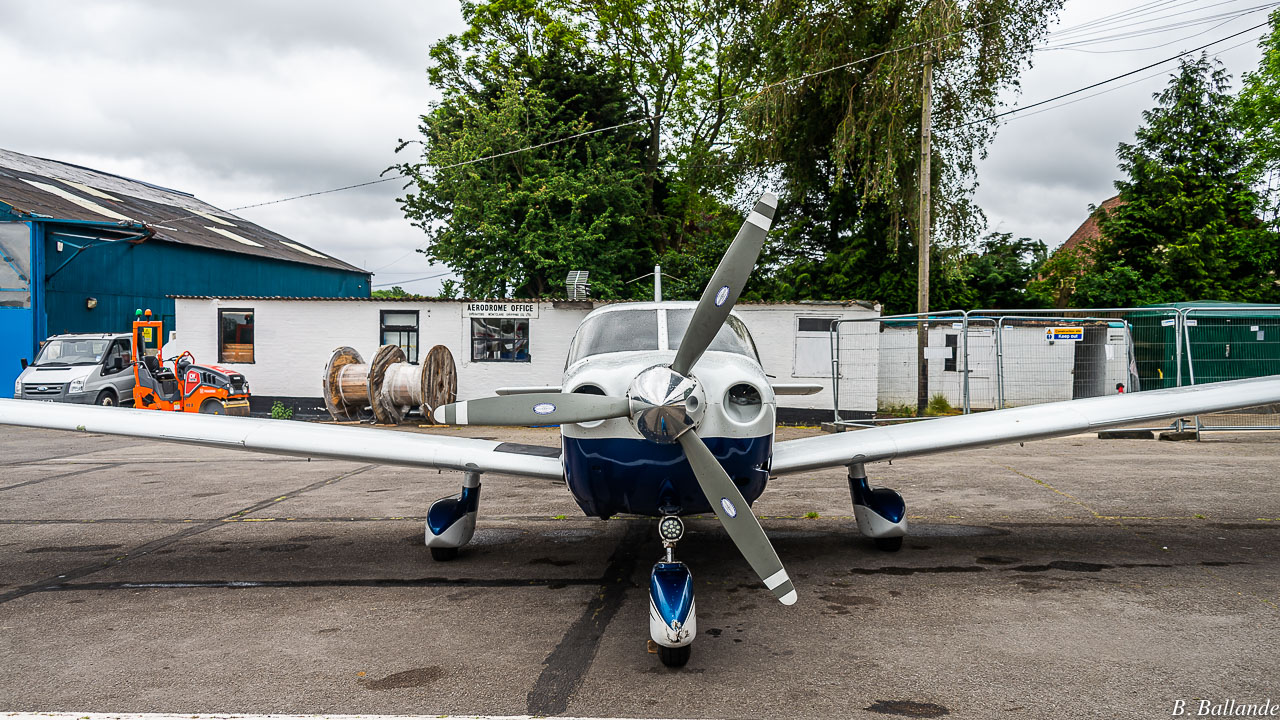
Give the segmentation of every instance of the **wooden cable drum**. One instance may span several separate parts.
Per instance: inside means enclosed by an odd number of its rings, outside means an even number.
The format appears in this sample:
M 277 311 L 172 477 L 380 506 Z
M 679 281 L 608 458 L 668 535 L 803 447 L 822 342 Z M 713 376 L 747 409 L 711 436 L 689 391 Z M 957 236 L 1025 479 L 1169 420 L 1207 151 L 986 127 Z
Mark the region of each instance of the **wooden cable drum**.
M 393 367 L 398 366 L 413 371 L 412 366 L 405 365 L 406 357 L 402 349 L 397 345 L 388 344 L 380 347 L 370 365 L 368 376 L 368 394 L 376 423 L 394 425 L 400 423 L 407 408 L 397 402 L 386 382 Z M 393 376 L 399 376 L 401 372 L 394 372 Z M 396 384 L 392 376 L 392 387 Z
M 436 345 L 429 351 L 423 364 L 423 371 L 421 381 L 421 408 L 426 424 L 438 424 L 432 411 L 441 406 L 455 402 L 457 397 L 457 375 L 454 359 L 448 348 L 442 345 Z
M 332 417 L 339 421 L 357 421 L 365 407 L 370 407 L 377 424 L 400 424 L 410 409 L 416 408 L 421 411 L 425 423 L 437 424 L 432 415 L 432 409 L 456 401 L 457 389 L 457 375 L 452 354 L 446 346 L 438 345 L 430 349 L 422 366 L 408 364 L 403 350 L 397 345 L 384 345 L 379 348 L 371 363 L 365 364 L 358 352 L 349 347 L 341 347 L 334 351 L 326 369 L 324 379 L 325 404 Z
M 355 421 L 359 419 L 360 412 L 367 404 L 367 385 L 368 365 L 364 364 L 360 354 L 352 348 L 344 346 L 335 350 L 325 370 L 323 386 L 325 405 L 332 417 L 339 421 Z

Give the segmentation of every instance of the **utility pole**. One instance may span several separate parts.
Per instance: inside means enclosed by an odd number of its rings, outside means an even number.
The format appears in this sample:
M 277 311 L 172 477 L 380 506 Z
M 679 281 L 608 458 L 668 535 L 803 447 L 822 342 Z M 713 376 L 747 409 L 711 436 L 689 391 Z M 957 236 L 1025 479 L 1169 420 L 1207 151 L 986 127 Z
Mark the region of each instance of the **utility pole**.
M 923 316 L 929 312 L 929 277 L 931 222 L 931 106 L 932 74 L 931 50 L 926 50 L 923 79 L 922 98 L 921 148 L 919 180 L 918 263 L 918 285 L 917 314 Z M 928 321 L 922 318 L 918 325 L 917 367 L 918 371 L 917 414 L 922 417 L 929 401 L 928 376 L 928 362 L 925 351 L 928 341 Z

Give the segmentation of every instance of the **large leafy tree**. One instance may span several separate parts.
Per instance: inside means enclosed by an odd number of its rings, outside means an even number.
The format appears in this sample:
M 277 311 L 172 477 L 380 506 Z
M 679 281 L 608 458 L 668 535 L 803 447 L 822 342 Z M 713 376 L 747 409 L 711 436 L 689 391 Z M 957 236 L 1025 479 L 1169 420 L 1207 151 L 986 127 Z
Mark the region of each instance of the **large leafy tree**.
M 1228 93 L 1228 77 L 1220 65 L 1204 56 L 1182 60 L 1178 73 L 1156 97 L 1159 105 L 1144 112 L 1144 121 L 1133 144 L 1121 143 L 1117 152 L 1127 179 L 1115 183 L 1123 202 L 1103 214 L 1099 222 L 1101 237 L 1090 250 L 1089 265 L 1076 283 L 1073 304 L 1091 306 L 1125 306 L 1191 300 L 1268 301 L 1278 299 L 1275 270 L 1280 259 L 1280 238 L 1257 219 L 1260 199 L 1250 184 L 1250 154 L 1234 124 L 1234 100 Z
M 649 284 L 624 285 L 657 260 L 671 277 L 665 285 L 667 297 L 696 297 L 741 222 L 741 206 L 759 187 L 782 188 L 783 208 L 760 271 L 745 291 L 748 298 L 880 299 L 890 311 L 912 309 L 921 71 L 926 53 L 935 69 L 937 128 L 934 163 L 935 211 L 943 241 L 934 245 L 934 307 L 959 307 L 989 292 L 972 288 L 960 260 L 989 254 L 964 250 L 980 226 L 980 214 L 969 202 L 975 158 L 992 136 L 991 112 L 1001 91 L 1009 87 L 1060 0 L 861 0 L 853 3 L 813 0 L 618 0 L 463 0 L 468 29 L 433 46 L 428 76 L 445 98 L 422 119 L 423 157 L 396 167 L 414 182 L 403 202 L 406 214 L 431 235 L 430 255 L 462 273 L 465 295 L 554 293 L 566 269 L 590 268 L 596 293 L 609 298 L 645 294 Z
M 983 218 L 969 200 L 975 184 L 974 162 L 993 137 L 1000 92 L 1017 85 L 1017 76 L 1062 0 L 855 0 L 773 0 L 755 17 L 754 34 L 740 61 L 758 68 L 766 88 L 744 108 L 744 150 L 749 159 L 764 162 L 781 185 L 782 209 L 770 251 L 771 281 L 760 293 L 785 296 L 790 288 L 803 288 L 810 297 L 878 299 L 889 312 L 915 309 L 915 237 L 917 232 L 922 80 L 926 57 L 933 67 L 935 131 L 932 162 L 933 210 L 936 220 L 939 272 L 934 272 L 934 307 L 946 306 L 946 281 L 955 279 L 955 262 L 980 231 Z
M 396 167 L 413 179 L 417 191 L 404 198 L 405 213 L 433 237 L 429 254 L 464 273 L 463 293 L 544 293 L 554 289 L 553 275 L 568 266 L 592 270 L 593 291 L 605 297 L 644 293 L 644 285 L 624 286 L 657 259 L 688 273 L 688 281 L 668 285 L 668 295 L 696 297 L 696 281 L 710 274 L 703 261 L 727 244 L 736 228 L 728 219 L 740 215 L 727 201 L 742 170 L 726 159 L 734 99 L 740 95 L 742 80 L 723 59 L 751 4 L 745 0 L 463 0 L 468 29 L 433 46 L 428 76 L 445 99 L 422 119 L 423 157 Z M 501 152 L 513 153 L 495 162 L 455 168 L 456 163 Z M 571 143 L 568 154 L 556 141 L 578 133 L 592 133 Z M 588 242 L 600 243 L 597 252 L 582 260 Z M 566 225 L 564 199 L 570 197 L 573 216 Z M 584 224 L 592 212 L 600 214 L 595 225 Z
M 591 270 L 594 292 L 601 297 L 622 297 L 632 290 L 624 284 L 650 264 L 652 256 L 644 216 L 647 199 L 642 169 L 643 137 L 626 126 L 612 132 L 592 132 L 637 120 L 619 80 L 603 70 L 571 42 L 552 41 L 574 33 L 534 16 L 504 13 L 478 18 L 472 7 L 472 29 L 487 27 L 469 39 L 465 56 L 447 41 L 433 49 L 432 81 L 443 91 L 444 100 L 422 118 L 422 157 L 395 167 L 413 182 L 401 203 L 407 216 L 431 236 L 426 254 L 462 274 L 461 293 L 473 297 L 528 297 L 560 294 L 568 270 Z M 531 39 L 534 25 L 547 44 L 536 48 Z
M 1263 38 L 1260 44 L 1263 54 L 1258 69 L 1246 75 L 1237 102 L 1240 122 L 1251 157 L 1249 176 L 1254 185 L 1266 188 L 1265 216 L 1275 227 L 1280 217 L 1280 9 L 1270 15 L 1271 32 Z

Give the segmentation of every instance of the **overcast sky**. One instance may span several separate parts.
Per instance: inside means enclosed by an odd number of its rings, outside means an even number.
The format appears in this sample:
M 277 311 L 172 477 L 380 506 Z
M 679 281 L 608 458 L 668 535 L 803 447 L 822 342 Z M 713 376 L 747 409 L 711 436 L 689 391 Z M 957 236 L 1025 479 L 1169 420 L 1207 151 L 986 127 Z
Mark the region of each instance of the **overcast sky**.
M 190 193 L 226 210 L 372 180 L 394 161 L 396 140 L 416 136 L 417 118 L 435 96 L 424 77 L 429 46 L 464 27 L 455 0 L 310 0 L 306 2 L 171 2 L 135 0 L 0 0 L 0 61 L 8 99 L 0 118 L 0 147 L 137 178 Z M 1016 119 L 1001 128 L 988 159 L 980 164 L 978 200 L 994 229 L 1059 245 L 1086 216 L 1088 206 L 1114 194 L 1116 144 L 1130 139 L 1174 63 L 1117 82 L 1142 81 L 1077 103 Z M 442 272 L 412 250 L 424 246 L 426 236 L 403 219 L 395 199 L 402 185 L 393 182 L 236 212 L 242 216 L 376 273 L 374 287 L 395 283 L 415 292 L 434 293 L 442 278 L 414 280 Z M 1029 104 L 1125 72 L 1264 22 L 1266 9 L 1246 16 L 1068 49 L 1039 51 L 1012 103 Z M 1132 8 L 1136 14 L 1090 30 L 1058 34 L 1050 43 L 1079 42 L 1257 7 L 1269 0 L 1068 0 L 1057 27 L 1068 28 Z M 1259 29 L 1209 49 L 1219 54 L 1237 84 L 1242 73 L 1256 67 Z

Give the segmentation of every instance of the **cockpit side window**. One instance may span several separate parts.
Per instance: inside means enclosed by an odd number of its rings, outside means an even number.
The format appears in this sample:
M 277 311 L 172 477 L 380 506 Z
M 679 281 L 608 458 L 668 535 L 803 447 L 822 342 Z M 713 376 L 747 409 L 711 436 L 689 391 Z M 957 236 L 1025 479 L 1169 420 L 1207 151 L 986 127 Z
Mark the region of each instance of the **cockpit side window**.
M 655 309 L 645 310 L 622 310 L 602 313 L 586 320 L 577 331 L 569 352 L 568 365 L 587 356 L 605 353 L 629 351 L 652 351 L 658 349 L 657 334 L 657 317 Z

